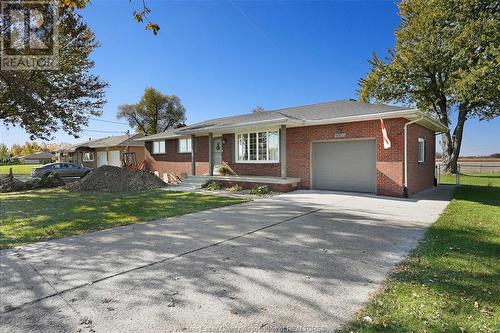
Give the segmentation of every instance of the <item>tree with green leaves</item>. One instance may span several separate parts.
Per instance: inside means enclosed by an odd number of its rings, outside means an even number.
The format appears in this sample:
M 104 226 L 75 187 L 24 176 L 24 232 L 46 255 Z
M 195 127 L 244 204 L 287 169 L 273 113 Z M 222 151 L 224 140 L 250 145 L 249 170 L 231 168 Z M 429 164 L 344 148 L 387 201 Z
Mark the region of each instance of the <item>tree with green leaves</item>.
M 10 156 L 10 151 L 8 147 L 5 144 L 1 143 L 0 146 L 0 160 L 5 160 L 9 158 Z
M 118 118 L 126 119 L 131 127 L 135 128 L 137 132 L 141 132 L 148 135 L 158 133 L 170 128 L 182 126 L 186 120 L 185 115 L 185 109 L 178 96 L 172 95 L 165 95 L 153 88 L 146 88 L 143 96 L 137 104 L 126 104 L 119 106 Z
M 101 81 L 98 76 L 90 73 L 95 64 L 89 57 L 91 53 L 98 45 L 93 32 L 71 8 L 61 6 L 59 21 L 59 70 L 20 70 L 0 71 L 0 121 L 7 126 L 20 126 L 29 134 L 31 139 L 51 139 L 56 131 L 61 128 L 69 134 L 77 137 L 82 128 L 87 125 L 89 116 L 100 116 L 102 107 L 105 103 L 104 95 L 107 84 Z
M 490 120 L 500 115 L 500 2 L 489 0 L 403 0 L 399 5 L 401 23 L 396 32 L 396 44 L 383 61 L 374 54 L 370 62 L 372 67 L 367 77 L 360 81 L 360 99 L 364 101 L 397 102 L 417 107 L 422 110 L 435 114 L 442 123 L 451 128 L 452 119 L 456 119 L 456 126 L 442 135 L 443 160 L 446 171 L 457 173 L 457 163 L 463 138 L 465 120 L 473 117 L 483 120 Z

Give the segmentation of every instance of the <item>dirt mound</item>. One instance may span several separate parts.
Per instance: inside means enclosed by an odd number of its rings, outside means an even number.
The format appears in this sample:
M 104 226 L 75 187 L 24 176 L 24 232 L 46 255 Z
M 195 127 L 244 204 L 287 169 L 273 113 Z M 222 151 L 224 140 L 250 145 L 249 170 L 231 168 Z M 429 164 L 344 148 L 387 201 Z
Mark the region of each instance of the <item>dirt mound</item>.
M 80 180 L 66 186 L 69 190 L 81 192 L 134 192 L 147 190 L 167 186 L 167 184 L 150 172 L 140 170 L 134 171 L 112 166 L 101 166 Z
M 33 189 L 44 188 L 50 188 L 55 187 L 64 186 L 65 184 L 63 180 L 59 174 L 55 173 L 49 173 L 42 176 L 41 179 L 36 180 L 32 182 L 32 185 Z
M 0 175 L 0 193 L 12 192 L 23 191 L 34 189 L 47 188 L 63 186 L 65 184 L 61 177 L 57 174 L 51 174 L 45 175 L 40 179 L 30 180 L 25 182 L 17 179 L 13 177 L 10 173 L 9 175 Z
M 13 192 L 27 190 L 31 189 L 31 184 L 18 180 L 11 175 L 0 175 L 0 193 Z

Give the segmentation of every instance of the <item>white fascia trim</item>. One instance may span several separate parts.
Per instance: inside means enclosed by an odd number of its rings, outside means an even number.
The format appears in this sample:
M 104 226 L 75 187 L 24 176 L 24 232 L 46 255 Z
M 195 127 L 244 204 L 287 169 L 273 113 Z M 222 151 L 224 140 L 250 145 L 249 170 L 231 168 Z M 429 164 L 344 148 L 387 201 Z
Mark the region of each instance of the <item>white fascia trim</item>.
M 313 120 L 304 120 L 302 123 L 306 125 L 318 125 L 336 123 L 340 123 L 360 121 L 369 120 L 376 120 L 382 118 L 394 118 L 408 116 L 417 114 L 418 109 L 407 109 L 409 110 L 404 110 L 389 112 L 378 113 L 372 114 L 366 114 L 353 116 L 339 117 L 327 119 Z
M 447 127 L 440 122 L 430 116 L 426 113 L 414 108 L 411 109 L 401 110 L 397 111 L 363 115 L 350 116 L 337 118 L 316 120 L 305 120 L 301 123 L 304 125 L 320 125 L 336 123 L 341 123 L 362 121 L 371 120 L 386 119 L 403 117 L 407 118 L 413 116 L 416 118 L 420 118 L 419 120 L 425 120 L 430 123 L 435 127 L 430 129 L 444 132 L 448 130 Z M 422 126 L 429 127 L 424 125 Z
M 274 119 L 268 120 L 256 121 L 241 123 L 233 125 L 217 126 L 207 127 L 199 129 L 187 130 L 183 130 L 176 133 L 180 134 L 193 134 L 202 132 L 204 133 L 219 132 L 223 130 L 235 130 L 240 129 L 245 127 L 263 125 L 283 125 L 294 121 L 285 117 L 283 118 Z

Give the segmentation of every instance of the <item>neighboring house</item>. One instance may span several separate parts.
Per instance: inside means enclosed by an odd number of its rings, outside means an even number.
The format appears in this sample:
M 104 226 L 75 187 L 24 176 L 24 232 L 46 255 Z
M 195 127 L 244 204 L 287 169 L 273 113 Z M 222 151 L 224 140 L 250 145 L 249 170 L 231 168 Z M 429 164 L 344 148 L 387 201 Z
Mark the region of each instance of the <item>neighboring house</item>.
M 21 156 L 15 157 L 18 159 L 24 164 L 44 164 L 52 162 L 54 158 L 54 154 L 53 154 L 49 152 L 37 152 L 32 154 Z
M 95 168 L 103 165 L 122 166 L 124 157 L 123 153 L 135 153 L 137 166 L 139 166 L 145 157 L 144 143 L 134 140 L 143 136 L 141 133 L 134 135 L 128 135 L 112 136 L 88 141 L 77 144 L 61 150 L 58 153 L 58 161 L 65 162 L 73 162 L 88 167 Z
M 148 169 L 158 172 L 161 178 L 166 173 L 174 173 L 178 175 L 213 175 L 219 166 L 225 164 L 239 177 L 217 177 L 221 181 L 233 183 L 269 184 L 273 189 L 287 191 L 296 188 L 350 191 L 376 193 L 380 195 L 402 196 L 415 193 L 434 185 L 435 179 L 435 134 L 446 130 L 445 126 L 427 114 L 416 109 L 385 105 L 364 103 L 352 100 L 337 101 L 215 119 L 137 139 L 146 142 Z M 380 119 L 383 119 L 391 144 L 390 149 L 384 149 Z M 405 151 L 405 137 L 407 142 Z

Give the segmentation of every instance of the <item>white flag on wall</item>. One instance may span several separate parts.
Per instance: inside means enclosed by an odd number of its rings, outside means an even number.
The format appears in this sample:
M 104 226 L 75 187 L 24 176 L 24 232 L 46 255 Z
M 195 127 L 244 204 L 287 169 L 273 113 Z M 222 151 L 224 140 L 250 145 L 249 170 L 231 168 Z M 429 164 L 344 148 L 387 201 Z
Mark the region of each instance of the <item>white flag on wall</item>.
M 389 149 L 391 146 L 391 142 L 388 137 L 386 129 L 384 125 L 384 123 L 382 119 L 380 119 L 381 123 L 381 127 L 383 139 L 383 143 L 384 149 Z

